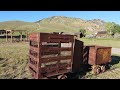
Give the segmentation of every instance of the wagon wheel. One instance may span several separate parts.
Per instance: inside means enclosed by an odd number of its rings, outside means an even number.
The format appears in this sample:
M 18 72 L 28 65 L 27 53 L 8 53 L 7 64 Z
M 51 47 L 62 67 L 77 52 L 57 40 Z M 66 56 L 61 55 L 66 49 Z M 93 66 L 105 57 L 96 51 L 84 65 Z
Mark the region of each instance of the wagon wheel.
M 92 67 L 92 73 L 95 74 L 97 73 L 97 67 L 98 66 L 94 65 Z
M 61 79 L 67 79 L 67 76 L 65 75 L 60 75 L 56 78 Z
M 96 74 L 99 74 L 101 72 L 101 68 L 99 66 L 96 71 Z
M 101 66 L 101 69 L 102 73 L 105 72 L 106 69 L 105 66 Z
M 100 67 L 95 65 L 96 66 L 92 66 L 92 70 L 93 74 L 99 74 L 101 70 Z
M 92 66 L 92 73 L 95 74 L 96 72 L 96 67 L 94 66 Z

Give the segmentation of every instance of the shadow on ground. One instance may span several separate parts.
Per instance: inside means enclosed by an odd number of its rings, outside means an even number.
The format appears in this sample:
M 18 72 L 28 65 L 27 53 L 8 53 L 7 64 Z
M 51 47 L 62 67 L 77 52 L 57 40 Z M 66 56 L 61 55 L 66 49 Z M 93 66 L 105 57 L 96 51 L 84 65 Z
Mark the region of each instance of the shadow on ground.
M 86 64 L 81 66 L 81 71 L 77 73 L 71 73 L 67 75 L 68 77 L 68 79 L 84 79 L 86 77 L 84 77 L 90 70 L 91 72 L 91 66 Z
M 68 79 L 84 79 L 84 77 L 86 74 L 87 73 L 92 70 L 91 69 L 90 67 L 92 66 L 88 65 L 84 64 L 86 65 L 82 65 L 81 68 L 82 70 L 78 73 L 74 73 L 70 75 L 69 75 Z M 112 61 L 106 66 L 106 70 L 110 69 L 110 67 L 119 63 L 120 63 L 120 56 L 118 56 L 112 55 L 111 58 L 112 56 Z M 110 66 L 109 67 L 109 65 L 110 65 Z
M 120 56 L 117 56 L 113 55 L 112 58 L 112 60 L 110 64 L 113 65 L 120 63 Z
M 0 61 L 5 60 L 2 58 L 0 58 Z

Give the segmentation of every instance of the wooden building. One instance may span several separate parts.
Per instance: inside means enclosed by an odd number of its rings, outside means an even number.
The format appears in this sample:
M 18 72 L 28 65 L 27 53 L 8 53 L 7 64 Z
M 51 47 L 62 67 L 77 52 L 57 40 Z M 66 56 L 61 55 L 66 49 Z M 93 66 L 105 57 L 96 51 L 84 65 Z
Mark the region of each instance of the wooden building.
M 18 32 L 20 36 L 19 40 L 22 41 L 23 41 L 23 33 L 26 37 L 26 40 L 28 40 L 28 31 L 26 30 L 0 30 L 0 35 L 4 35 L 6 39 L 6 43 L 8 40 L 9 35 L 11 39 L 11 42 L 13 42 L 13 38 L 15 31 L 17 34 Z
M 108 34 L 107 31 L 100 31 L 96 33 L 96 37 L 107 37 Z

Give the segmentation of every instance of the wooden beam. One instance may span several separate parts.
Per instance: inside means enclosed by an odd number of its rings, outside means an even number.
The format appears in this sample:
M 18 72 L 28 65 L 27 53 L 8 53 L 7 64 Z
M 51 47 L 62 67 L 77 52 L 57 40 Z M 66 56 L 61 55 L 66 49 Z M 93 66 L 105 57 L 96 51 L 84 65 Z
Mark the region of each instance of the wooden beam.
M 6 43 L 8 40 L 7 29 L 6 32 Z
M 11 30 L 10 34 L 11 32 L 11 42 L 13 42 L 12 32 L 13 33 Z
M 26 32 L 26 39 L 28 42 L 28 32 L 26 30 L 25 34 Z
M 20 41 L 22 41 L 22 32 L 20 32 Z

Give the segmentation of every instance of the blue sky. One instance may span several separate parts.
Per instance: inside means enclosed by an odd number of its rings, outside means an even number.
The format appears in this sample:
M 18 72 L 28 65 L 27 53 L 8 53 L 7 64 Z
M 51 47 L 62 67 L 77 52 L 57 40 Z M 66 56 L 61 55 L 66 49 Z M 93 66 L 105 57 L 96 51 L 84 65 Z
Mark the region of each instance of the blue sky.
M 79 18 L 86 20 L 97 19 L 101 19 L 105 21 L 116 22 L 118 24 L 120 24 L 120 11 L 0 11 L 0 22 L 12 20 L 18 20 L 30 22 L 34 22 L 40 20 L 44 18 L 47 18 L 53 16 L 65 16 Z

